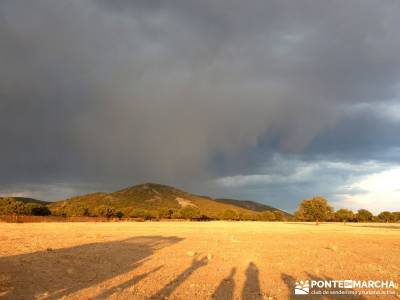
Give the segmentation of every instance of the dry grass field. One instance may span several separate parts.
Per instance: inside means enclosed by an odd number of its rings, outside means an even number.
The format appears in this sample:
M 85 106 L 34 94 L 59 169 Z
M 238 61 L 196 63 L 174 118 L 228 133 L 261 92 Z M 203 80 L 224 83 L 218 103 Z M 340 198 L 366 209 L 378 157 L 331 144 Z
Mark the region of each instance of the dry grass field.
M 354 224 L 322 224 L 318 226 L 305 223 L 222 222 L 116 222 L 112 223 L 28 223 L 18 224 L 0 223 L 0 298 L 9 299 L 251 299 L 332 299 L 332 297 L 314 296 L 293 296 L 293 285 L 295 280 L 316 279 L 393 280 L 400 282 L 400 225 Z M 359 296 L 354 299 L 377 299 L 371 296 Z M 337 296 L 338 299 L 353 299 L 347 296 Z M 395 299 L 392 295 L 383 299 Z

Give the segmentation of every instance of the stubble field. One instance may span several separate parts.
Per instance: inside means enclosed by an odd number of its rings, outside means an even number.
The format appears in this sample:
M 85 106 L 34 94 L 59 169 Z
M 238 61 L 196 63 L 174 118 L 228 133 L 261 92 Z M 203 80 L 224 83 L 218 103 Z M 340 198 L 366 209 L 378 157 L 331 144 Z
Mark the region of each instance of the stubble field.
M 112 222 L 108 223 L 28 223 L 18 224 L 0 223 L 0 298 L 9 299 L 218 299 L 360 299 L 378 299 L 374 296 L 293 296 L 295 280 L 315 279 L 387 280 L 400 281 L 400 225 L 356 224 L 321 224 L 317 226 L 305 223 L 244 222 Z M 396 296 L 385 296 L 384 299 L 396 299 Z

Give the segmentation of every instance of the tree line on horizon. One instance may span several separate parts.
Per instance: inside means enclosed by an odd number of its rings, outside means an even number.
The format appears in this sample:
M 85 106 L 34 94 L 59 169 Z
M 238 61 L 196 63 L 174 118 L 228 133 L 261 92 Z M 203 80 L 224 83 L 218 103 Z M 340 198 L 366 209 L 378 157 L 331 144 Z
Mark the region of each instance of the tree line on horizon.
M 59 209 L 54 209 L 43 204 L 31 203 L 26 203 L 10 197 L 0 199 L 0 215 L 25 215 L 42 216 L 77 217 L 97 217 L 108 218 L 148 220 L 171 219 L 179 219 L 199 221 L 216 220 L 234 220 L 238 221 L 242 220 L 255 221 L 280 221 L 287 220 L 285 214 L 281 211 L 245 212 L 232 209 L 227 209 L 218 213 L 210 214 L 203 212 L 198 208 L 194 206 L 187 206 L 180 208 L 160 208 L 154 209 L 136 208 L 119 210 L 111 205 L 101 204 L 91 208 L 81 205 L 66 205 Z
M 356 213 L 348 209 L 342 208 L 335 211 L 332 206 L 330 206 L 326 199 L 320 196 L 317 196 L 310 199 L 303 200 L 300 204 L 294 215 L 295 220 L 300 221 L 304 221 L 321 222 L 383 222 L 387 223 L 396 222 L 400 222 L 400 211 L 396 211 L 392 212 L 388 211 L 383 211 L 376 215 L 365 209 L 359 209 Z
M 392 212 L 388 211 L 384 211 L 376 215 L 365 209 L 361 209 L 356 212 L 343 208 L 336 211 L 329 204 L 325 198 L 318 196 L 302 201 L 293 216 L 285 214 L 281 211 L 243 212 L 230 209 L 225 210 L 221 213 L 210 215 L 201 211 L 198 207 L 188 206 L 179 209 L 175 208 L 167 208 L 151 209 L 134 208 L 124 212 L 109 205 L 100 205 L 90 209 L 84 206 L 67 206 L 60 210 L 53 210 L 45 205 L 36 203 L 26 203 L 17 200 L 11 197 L 0 199 L 0 215 L 60 216 L 61 217 L 99 217 L 108 218 L 149 220 L 170 219 L 181 219 L 198 221 L 217 220 L 248 221 L 281 221 L 330 222 L 400 222 L 400 211 Z

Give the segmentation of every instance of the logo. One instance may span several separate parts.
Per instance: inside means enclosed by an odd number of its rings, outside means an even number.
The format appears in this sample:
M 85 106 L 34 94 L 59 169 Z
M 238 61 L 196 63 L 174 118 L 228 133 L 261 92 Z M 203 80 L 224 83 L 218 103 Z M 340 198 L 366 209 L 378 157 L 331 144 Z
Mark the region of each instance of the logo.
M 395 282 L 391 280 L 317 280 L 309 279 L 311 280 L 300 281 L 296 281 L 294 287 L 294 295 L 341 295 L 345 296 L 352 295 L 373 295 L 377 296 L 384 295 L 395 295 L 398 288 Z
M 353 281 L 351 280 L 344 280 L 344 288 L 349 288 L 349 289 L 353 288 Z
M 310 290 L 309 280 L 304 281 L 296 282 L 295 287 L 295 292 L 294 290 L 295 295 L 308 295 Z

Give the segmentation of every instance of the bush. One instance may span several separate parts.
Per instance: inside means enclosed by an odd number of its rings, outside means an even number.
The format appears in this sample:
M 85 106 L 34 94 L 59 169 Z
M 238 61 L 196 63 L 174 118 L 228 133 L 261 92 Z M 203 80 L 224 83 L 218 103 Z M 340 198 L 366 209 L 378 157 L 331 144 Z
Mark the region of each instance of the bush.
M 227 220 L 238 220 L 238 215 L 236 211 L 229 209 L 227 210 L 225 210 L 222 216 L 222 219 Z
M 180 210 L 180 215 L 185 219 L 198 219 L 202 217 L 202 216 L 199 209 L 197 207 L 187 206 Z
M 51 213 L 47 206 L 42 205 L 34 203 L 27 203 L 25 206 L 25 210 L 27 214 L 37 216 L 46 216 L 51 215 Z
M 18 201 L 12 198 L 3 198 L 1 199 L 0 200 L 0 214 L 6 215 L 19 214 L 26 214 L 26 208 L 24 203 L 20 201 Z
M 271 211 L 263 211 L 265 212 L 261 212 L 259 217 L 260 217 L 261 222 L 262 221 L 275 221 L 275 214 Z
M 159 218 L 164 218 L 171 219 L 175 212 L 175 210 L 170 208 L 161 208 L 158 212 L 158 213 Z
M 276 221 L 283 221 L 285 217 L 284 218 L 284 214 L 280 211 L 276 210 L 278 211 L 274 211 L 273 213 Z
M 172 215 L 171 216 L 172 219 L 181 219 L 183 218 L 180 211 L 178 210 L 174 210 Z
M 146 210 L 138 208 L 135 208 L 137 209 L 133 209 L 130 213 L 129 216 L 133 218 L 141 218 L 145 220 L 148 220 L 157 218 L 157 214 L 153 212 Z
M 142 218 L 144 219 L 146 215 L 146 211 L 142 209 L 134 209 L 130 212 L 129 216 L 133 218 Z
M 111 218 L 112 217 L 115 215 L 115 208 L 110 206 L 105 205 L 101 205 L 96 208 L 95 211 L 96 216 Z
M 259 220 L 259 214 L 255 213 L 245 212 L 240 212 L 239 215 L 239 220 L 254 221 Z
M 120 211 L 118 211 L 115 213 L 115 217 L 117 217 L 119 219 L 123 218 L 124 214 Z
M 71 210 L 70 215 L 73 216 L 91 216 L 89 208 L 80 206 L 77 207 L 75 207 L 71 208 Z
M 72 217 L 83 216 L 90 216 L 91 214 L 89 208 L 79 205 L 72 205 L 74 206 L 66 207 L 62 207 L 56 212 L 53 213 L 56 214 L 63 214 L 66 216 Z M 94 215 L 97 216 L 99 212 L 97 211 L 97 207 L 94 211 Z

